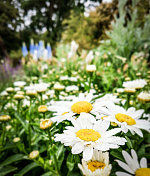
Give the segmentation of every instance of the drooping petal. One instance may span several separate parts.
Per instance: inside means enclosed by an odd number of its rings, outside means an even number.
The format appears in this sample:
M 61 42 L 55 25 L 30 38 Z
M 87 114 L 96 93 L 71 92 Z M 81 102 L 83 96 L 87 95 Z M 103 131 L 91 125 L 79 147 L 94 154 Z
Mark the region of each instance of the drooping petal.
M 83 159 L 86 161 L 90 160 L 92 158 L 93 154 L 93 147 L 91 146 L 86 146 L 83 151 Z

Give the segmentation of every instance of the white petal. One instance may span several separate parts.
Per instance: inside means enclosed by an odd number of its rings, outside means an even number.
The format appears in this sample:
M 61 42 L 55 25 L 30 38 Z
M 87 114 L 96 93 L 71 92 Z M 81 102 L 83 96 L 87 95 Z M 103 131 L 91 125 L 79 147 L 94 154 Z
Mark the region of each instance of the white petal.
M 93 154 L 93 147 L 89 146 L 86 146 L 83 151 L 83 159 L 86 161 L 90 160 L 92 158 Z
M 123 156 L 126 162 L 129 166 L 135 173 L 136 169 L 134 165 L 134 161 L 131 157 L 126 151 L 122 151 Z
M 130 174 L 123 172 L 116 172 L 116 176 L 132 176 Z
M 143 157 L 140 161 L 140 164 L 141 168 L 147 168 L 147 159 Z
M 135 169 L 136 169 L 140 168 L 138 160 L 137 155 L 135 151 L 135 150 L 132 149 L 131 152 L 132 157 L 134 161 Z
M 117 160 L 116 160 L 119 166 L 123 168 L 125 170 L 132 174 L 134 174 L 134 171 L 132 170 L 131 169 L 127 164 L 121 161 Z
M 105 133 L 105 137 L 109 137 L 114 135 L 120 132 L 122 130 L 120 128 L 116 128 L 111 130 L 110 130 Z
M 78 154 L 82 152 L 84 148 L 84 144 L 83 146 L 82 142 L 79 142 L 75 144 L 72 148 L 72 154 Z

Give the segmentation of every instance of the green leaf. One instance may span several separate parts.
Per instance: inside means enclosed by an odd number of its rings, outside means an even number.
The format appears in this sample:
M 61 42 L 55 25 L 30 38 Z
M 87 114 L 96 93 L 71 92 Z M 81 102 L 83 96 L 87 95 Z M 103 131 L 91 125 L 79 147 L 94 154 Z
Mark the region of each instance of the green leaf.
M 15 116 L 22 125 L 26 131 L 28 130 L 27 127 L 26 123 L 16 114 L 15 115 Z
M 62 146 L 59 146 L 58 150 L 56 156 L 57 154 L 58 164 L 59 170 L 61 167 L 62 163 L 64 159 L 65 151 L 64 145 L 60 145 Z
M 111 155 L 118 159 L 122 161 L 124 161 L 122 156 L 121 152 L 120 152 L 117 150 L 112 150 L 110 153 Z
M 127 141 L 127 145 L 129 149 L 132 149 L 133 147 L 131 140 L 126 136 L 125 137 Z
M 17 170 L 17 167 L 7 166 L 5 168 L 1 168 L 0 171 L 0 175 L 3 176 L 4 176 L 9 173 L 13 172 Z
M 17 155 L 13 155 L 9 157 L 4 161 L 1 163 L 0 162 L 0 167 L 2 167 L 10 164 L 17 161 L 25 159 L 24 155 L 20 154 L 15 154 Z
M 38 167 L 38 164 L 34 162 L 33 162 L 29 164 L 22 169 L 16 176 L 19 175 L 17 176 L 22 176 L 31 170 L 36 167 Z
M 67 167 L 70 173 L 72 171 L 75 165 L 74 158 L 73 160 L 73 156 L 70 152 L 67 158 Z
M 54 172 L 54 173 L 50 171 L 48 172 L 47 172 L 41 175 L 42 176 L 55 176 L 53 175 L 57 173 Z

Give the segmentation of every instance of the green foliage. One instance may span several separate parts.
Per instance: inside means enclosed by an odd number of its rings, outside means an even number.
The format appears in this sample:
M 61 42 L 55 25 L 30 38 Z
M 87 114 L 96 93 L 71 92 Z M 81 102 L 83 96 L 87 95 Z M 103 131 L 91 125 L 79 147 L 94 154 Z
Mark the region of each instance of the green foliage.
M 80 46 L 80 48 L 86 49 L 90 50 L 89 49 L 93 48 L 98 45 L 99 45 L 99 40 L 105 39 L 106 37 L 105 31 L 109 29 L 110 29 L 110 25 L 112 20 L 114 19 L 113 14 L 114 16 L 117 12 L 117 1 L 115 0 L 111 3 L 101 3 L 100 6 L 97 7 L 95 11 L 90 12 L 90 16 L 89 17 L 85 17 L 83 12 L 78 10 L 71 11 L 69 18 L 64 20 L 63 23 L 64 27 L 65 25 L 65 30 L 63 34 L 63 38 L 64 42 L 69 42 L 73 40 L 75 40 Z
M 4 58 L 3 57 L 3 56 L 8 57 L 8 53 L 12 48 L 17 49 L 20 44 L 19 41 L 19 35 L 16 31 L 16 29 L 19 23 L 21 23 L 20 16 L 18 10 L 18 8 L 13 4 L 15 4 L 13 0 L 9 0 L 5 1 L 0 1 L 0 25 L 0 59 Z
M 120 17 L 118 18 L 116 17 L 114 22 L 112 24 L 112 30 L 108 32 L 107 33 L 110 39 L 110 46 L 112 46 L 112 51 L 116 52 L 116 54 L 120 55 L 129 59 L 130 59 L 132 54 L 137 51 L 143 51 L 144 47 L 146 43 L 149 43 L 149 39 L 148 37 L 150 34 L 150 28 L 149 21 L 150 15 L 146 16 L 143 16 L 143 17 L 145 21 L 144 27 L 140 26 L 140 22 L 138 22 L 138 9 L 137 7 L 138 1 L 135 1 L 132 5 L 132 11 L 128 9 L 128 14 L 129 14 L 131 19 L 130 20 L 125 17 L 127 17 L 126 14 L 127 11 L 124 10 L 126 2 L 127 1 L 122 1 L 120 0 L 119 3 L 119 9 Z

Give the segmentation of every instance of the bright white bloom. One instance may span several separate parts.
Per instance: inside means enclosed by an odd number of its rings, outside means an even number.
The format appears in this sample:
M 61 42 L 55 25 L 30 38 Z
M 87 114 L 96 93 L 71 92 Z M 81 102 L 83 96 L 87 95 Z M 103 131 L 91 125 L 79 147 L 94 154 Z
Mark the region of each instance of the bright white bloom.
M 91 160 L 87 161 L 86 161 L 82 159 L 82 165 L 80 164 L 78 164 L 79 169 L 82 171 L 83 175 L 88 176 L 109 176 L 112 167 L 110 163 L 109 165 L 109 153 L 107 152 L 103 153 L 102 151 L 94 150 L 93 151 L 93 155 Z
M 85 60 L 86 63 L 90 63 L 93 59 L 94 58 L 93 51 L 90 51 L 86 57 Z
M 147 168 L 147 159 L 143 157 L 144 158 L 141 158 L 140 162 L 138 162 L 138 158 L 136 153 L 135 150 L 132 149 L 131 152 L 131 157 L 126 151 L 122 151 L 122 154 L 125 160 L 125 163 L 119 160 L 116 160 L 119 166 L 123 168 L 126 172 L 116 172 L 116 175 L 119 176 L 134 176 L 132 175 L 137 176 L 149 176 L 150 174 L 150 168 Z
M 55 140 L 56 142 L 60 141 L 62 143 L 66 146 L 71 146 L 72 148 L 72 154 L 78 154 L 83 152 L 83 158 L 86 162 L 87 161 L 91 159 L 93 155 L 93 149 L 101 150 L 102 151 L 106 151 L 112 148 L 119 148 L 119 145 L 124 145 L 126 141 L 126 139 L 119 137 L 113 136 L 121 131 L 119 128 L 117 128 L 107 131 L 109 127 L 110 123 L 108 121 L 104 121 L 100 120 L 96 121 L 95 122 L 85 116 L 80 118 L 80 117 L 76 119 L 72 119 L 72 122 L 73 126 L 67 126 L 66 129 L 63 134 L 56 134 L 55 136 Z
M 65 87 L 59 83 L 58 82 L 54 84 L 54 90 L 63 90 Z
M 94 65 L 87 65 L 86 67 L 86 71 L 89 72 L 95 72 L 96 70 L 96 66 Z
M 76 97 L 70 101 L 60 101 L 52 102 L 52 105 L 48 107 L 49 110 L 57 113 L 54 115 L 56 115 L 60 117 L 60 118 L 63 116 L 60 116 L 66 114 L 64 117 L 63 119 L 66 120 L 64 119 L 66 116 L 68 121 L 69 120 L 68 117 L 70 117 L 70 120 L 75 114 L 79 114 L 83 112 L 88 113 L 96 114 L 97 111 L 98 113 L 99 107 L 100 109 L 99 103 L 96 103 L 92 104 L 92 100 L 95 96 L 94 97 L 92 93 L 87 94 L 86 96 L 82 93 L 80 93 L 78 97 Z
M 105 105 L 106 103 L 106 106 L 108 102 L 118 103 L 117 104 L 122 100 L 116 97 L 118 96 L 111 94 L 107 94 L 102 97 L 98 99 L 97 98 L 95 102 L 102 102 L 100 103 Z
M 73 82 L 77 82 L 78 80 L 78 78 L 76 77 L 69 77 L 69 79 L 67 79 Z
M 131 81 L 123 82 L 123 87 L 128 88 L 132 88 L 139 89 L 144 87 L 147 83 L 144 79 L 139 79 Z
M 124 91 L 124 89 L 123 88 L 119 88 L 115 91 L 117 91 L 117 93 L 123 93 Z
M 69 80 L 69 77 L 67 76 L 60 76 L 60 80 Z
M 2 91 L 0 94 L 0 96 L 7 96 L 8 94 L 6 91 Z
M 78 91 L 79 90 L 78 86 L 73 85 L 71 86 L 67 86 L 66 89 L 67 92 L 74 91 Z
M 124 133 L 127 133 L 129 129 L 129 131 L 133 134 L 136 133 L 140 136 L 143 137 L 142 131 L 139 129 L 143 129 L 149 132 L 150 130 L 150 123 L 148 121 L 140 119 L 144 111 L 145 110 L 137 110 L 133 107 L 131 107 L 127 110 L 126 110 L 122 107 L 119 106 L 112 103 L 108 103 L 110 104 L 107 104 L 107 108 L 104 107 L 101 111 L 102 113 L 108 116 L 108 117 L 104 119 L 109 121 L 117 123 L 121 128 Z
M 139 101 L 144 102 L 150 102 L 150 92 L 141 92 L 137 97 Z
M 44 83 L 42 82 L 38 84 L 32 84 L 29 86 L 25 87 L 25 90 L 33 90 L 39 92 L 45 92 L 50 85 L 49 83 Z
M 14 81 L 14 86 L 19 87 L 24 87 L 25 84 L 26 86 L 26 82 L 22 81 L 16 81 L 15 83 Z

